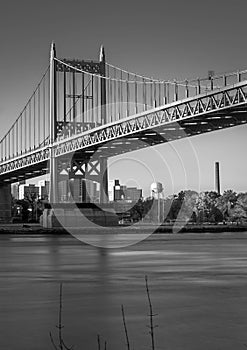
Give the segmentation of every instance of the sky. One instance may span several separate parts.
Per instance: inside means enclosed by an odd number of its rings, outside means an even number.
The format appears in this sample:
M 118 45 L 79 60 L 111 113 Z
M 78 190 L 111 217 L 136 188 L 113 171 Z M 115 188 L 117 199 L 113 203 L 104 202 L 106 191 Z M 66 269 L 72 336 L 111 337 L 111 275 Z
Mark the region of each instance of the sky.
M 247 69 L 247 46 L 245 42 L 247 4 L 245 0 L 237 0 L 230 2 L 219 0 L 202 0 L 125 1 L 101 1 L 95 2 L 71 0 L 67 2 L 54 0 L 32 1 L 27 0 L 6 2 L 1 0 L 0 25 L 0 50 L 1 54 L 0 77 L 0 138 L 4 135 L 21 111 L 49 63 L 49 51 L 51 42 L 55 41 L 58 57 L 89 59 L 97 60 L 101 43 L 105 48 L 107 62 L 133 72 L 162 79 L 182 79 L 207 75 L 208 69 L 219 73 Z M 137 152 L 129 153 L 123 157 L 112 158 L 109 163 L 109 179 L 120 179 L 121 183 L 144 188 L 144 194 L 148 195 L 151 182 L 159 181 L 163 184 L 166 196 L 186 188 L 201 191 L 214 189 L 214 161 L 220 161 L 221 183 L 222 191 L 231 188 L 238 192 L 247 191 L 246 133 L 247 127 L 245 125 L 189 138 Z

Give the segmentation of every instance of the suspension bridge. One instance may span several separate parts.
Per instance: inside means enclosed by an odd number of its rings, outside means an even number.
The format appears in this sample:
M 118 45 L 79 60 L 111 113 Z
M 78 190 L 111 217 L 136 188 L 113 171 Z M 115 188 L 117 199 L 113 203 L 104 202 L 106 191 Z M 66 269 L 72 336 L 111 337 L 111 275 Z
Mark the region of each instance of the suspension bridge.
M 55 44 L 51 43 L 50 62 L 35 90 L 15 121 L 0 142 L 0 218 L 2 222 L 10 220 L 11 214 L 11 200 L 10 187 L 11 183 L 50 173 L 50 203 L 58 203 L 61 199 L 59 192 L 59 182 L 66 178 L 80 178 L 98 182 L 100 187 L 100 203 L 108 203 L 108 194 L 107 161 L 109 157 L 139 149 L 182 138 L 243 124 L 247 122 L 247 70 L 218 75 L 210 74 L 206 77 L 180 81 L 160 80 L 136 74 L 107 63 L 103 46 L 100 51 L 99 61 L 57 58 Z M 84 188 L 82 201 L 86 201 L 86 188 Z

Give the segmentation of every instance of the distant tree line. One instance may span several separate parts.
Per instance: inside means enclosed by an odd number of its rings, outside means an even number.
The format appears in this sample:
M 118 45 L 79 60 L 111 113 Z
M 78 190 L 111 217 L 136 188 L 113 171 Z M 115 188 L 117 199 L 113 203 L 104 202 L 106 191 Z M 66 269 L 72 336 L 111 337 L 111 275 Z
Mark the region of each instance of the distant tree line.
M 213 191 L 209 191 L 198 193 L 196 191 L 188 190 L 184 190 L 163 200 L 164 201 L 160 209 L 164 211 L 163 215 L 165 223 L 166 222 L 178 220 L 184 221 L 188 221 L 199 224 L 207 222 L 211 223 L 228 222 L 232 222 L 241 223 L 245 221 L 247 222 L 247 193 L 237 193 L 232 190 L 227 190 L 221 195 Z M 157 203 L 155 204 L 153 198 L 146 198 L 138 201 L 135 206 L 131 209 L 130 216 L 136 221 L 141 219 L 152 220 L 157 212 Z
M 238 223 L 247 222 L 247 193 L 237 193 L 232 190 L 227 190 L 221 195 L 213 191 L 208 191 L 199 193 L 191 190 L 185 190 L 162 200 L 163 202 L 159 209 L 163 211 L 162 216 L 165 222 L 171 222 L 176 220 L 197 223 L 199 224 L 204 223 L 234 222 Z M 33 194 L 27 194 L 23 200 L 17 200 L 13 199 L 12 204 L 12 217 L 20 220 L 23 222 L 38 222 L 39 218 L 43 211 L 46 201 L 39 199 L 37 195 Z M 157 202 L 152 198 L 142 198 L 129 210 L 128 214 L 129 220 L 136 222 L 141 220 L 152 221 L 157 220 Z

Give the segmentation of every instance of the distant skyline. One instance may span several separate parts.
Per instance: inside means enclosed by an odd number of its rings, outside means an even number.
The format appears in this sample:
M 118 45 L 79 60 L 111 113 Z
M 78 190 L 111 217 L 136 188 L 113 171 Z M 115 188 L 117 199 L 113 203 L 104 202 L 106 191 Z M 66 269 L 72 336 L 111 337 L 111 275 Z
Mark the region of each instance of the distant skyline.
M 247 48 L 243 38 L 246 31 L 246 18 L 247 2 L 242 0 L 236 0 L 230 3 L 220 0 L 197 1 L 191 0 L 174 2 L 170 0 L 146 2 L 136 1 L 108 1 L 93 3 L 73 0 L 62 4 L 58 1 L 46 1 L 38 2 L 27 0 L 16 2 L 12 0 L 1 4 L 0 27 L 1 62 L 0 69 L 0 119 L 1 123 L 0 138 L 4 135 L 21 111 L 49 63 L 49 51 L 51 42 L 55 40 L 58 57 L 90 59 L 97 59 L 101 43 L 105 46 L 106 60 L 110 63 L 136 73 L 163 79 L 181 79 L 207 75 L 208 70 L 222 72 L 247 69 Z M 232 189 L 238 192 L 246 191 L 247 165 L 245 153 L 247 126 L 243 125 L 162 145 L 110 159 L 109 179 L 118 179 L 127 185 L 134 185 L 143 189 L 146 197 L 151 181 L 161 181 L 165 188 L 165 196 L 183 189 L 191 189 L 204 191 L 214 189 L 214 161 L 220 161 L 221 183 L 221 190 Z

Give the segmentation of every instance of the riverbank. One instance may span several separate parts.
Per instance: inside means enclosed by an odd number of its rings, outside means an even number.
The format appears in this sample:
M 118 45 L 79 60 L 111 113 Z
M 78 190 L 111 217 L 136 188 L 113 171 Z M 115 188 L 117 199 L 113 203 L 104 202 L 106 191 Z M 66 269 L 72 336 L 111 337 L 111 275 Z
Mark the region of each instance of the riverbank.
M 243 232 L 247 231 L 247 225 L 227 224 L 220 224 L 216 225 L 212 224 L 205 224 L 201 225 L 193 224 L 188 224 L 180 229 L 180 226 L 175 227 L 170 225 L 168 226 L 164 225 L 159 227 L 156 232 L 157 233 L 172 233 L 177 231 L 178 229 L 180 233 L 213 233 L 234 232 Z

